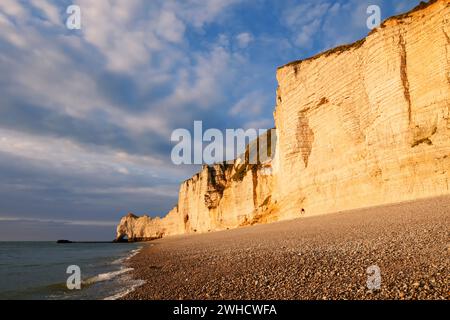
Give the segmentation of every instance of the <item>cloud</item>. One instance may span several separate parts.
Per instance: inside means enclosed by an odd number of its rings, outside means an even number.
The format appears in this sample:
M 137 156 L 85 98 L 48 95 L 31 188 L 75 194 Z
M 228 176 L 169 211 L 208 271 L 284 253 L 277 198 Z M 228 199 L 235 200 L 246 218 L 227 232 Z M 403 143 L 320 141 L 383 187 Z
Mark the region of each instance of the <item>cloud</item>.
M 173 166 L 164 161 L 147 156 L 140 156 L 76 143 L 71 140 L 61 138 L 37 137 L 10 130 L 0 129 L 0 192 L 2 199 L 0 206 L 0 213 L 11 213 L 24 216 L 32 215 L 46 216 L 50 218 L 88 218 L 100 219 L 101 217 L 118 220 L 120 216 L 129 211 L 134 211 L 139 214 L 154 212 L 161 214 L 171 209 L 176 202 L 180 177 L 189 177 L 196 168 Z
M 304 48 L 311 48 L 313 45 L 313 40 L 312 40 L 314 35 L 319 29 L 321 25 L 321 20 L 319 19 L 315 19 L 310 23 L 306 25 L 300 27 L 299 32 L 294 41 L 296 45 L 300 46 Z
M 163 10 L 160 14 L 157 25 L 157 34 L 164 39 L 170 42 L 177 43 L 181 42 L 183 40 L 183 36 L 185 31 L 185 26 L 183 22 L 177 18 L 174 12 L 165 10 Z
M 327 12 L 330 7 L 330 3 L 322 1 L 309 1 L 311 2 L 302 3 L 295 6 L 286 8 L 284 15 L 284 20 L 287 25 L 291 27 L 304 26 L 313 21 L 319 19 L 323 18 L 327 13 Z
M 33 6 L 42 12 L 47 20 L 52 24 L 57 25 L 61 24 L 61 20 L 60 13 L 57 7 L 52 4 L 47 0 L 32 0 L 31 3 Z
M 211 0 L 206 2 L 196 0 L 182 1 L 158 1 L 148 2 L 140 0 L 124 1 L 117 1 L 99 0 L 95 1 L 85 0 L 78 0 L 77 4 L 82 8 L 83 16 L 83 33 L 84 39 L 98 49 L 101 54 L 106 58 L 108 68 L 113 71 L 128 72 L 133 71 L 152 60 L 157 53 L 166 53 L 172 51 L 171 44 L 180 44 L 184 39 L 184 35 L 188 25 L 200 29 L 206 24 L 212 21 L 238 0 Z
M 168 136 L 177 122 L 174 112 L 187 106 L 201 109 L 213 107 L 222 98 L 223 84 L 230 79 L 230 52 L 218 45 L 212 45 L 204 50 L 187 50 L 181 42 L 187 25 L 200 27 L 215 17 L 219 9 L 226 9 L 226 4 L 213 1 L 205 7 L 195 0 L 192 4 L 203 9 L 194 14 L 176 2 L 161 2 L 159 6 L 141 1 L 123 1 L 117 3 L 105 0 L 93 1 L 80 0 L 76 3 L 82 7 L 83 30 L 81 34 L 65 34 L 61 28 L 55 28 L 56 36 L 49 37 L 39 27 L 25 23 L 14 25 L 8 20 L 11 30 L 0 34 L 16 44 L 28 44 L 23 49 L 17 46 L 9 52 L 2 52 L 0 58 L 5 62 L 0 68 L 3 73 L 10 75 L 9 85 L 1 90 L 4 97 L 12 96 L 21 97 L 21 104 L 34 104 L 39 100 L 39 105 L 56 114 L 64 115 L 82 121 L 89 121 L 93 114 L 101 114 L 113 125 L 132 133 L 142 134 L 149 131 L 163 138 Z M 139 114 L 131 113 L 133 105 L 138 107 Z
M 170 0 L 166 2 L 168 2 L 170 7 L 175 8 L 179 12 L 180 12 L 183 19 L 197 28 L 203 28 L 205 24 L 211 23 L 215 20 L 220 19 L 221 15 L 224 15 L 228 9 L 242 1 L 243 0 L 210 0 L 206 1 L 202 0 L 192 0 L 182 1 Z
M 245 32 L 237 35 L 236 38 L 238 45 L 241 48 L 245 48 L 254 40 L 252 34 L 247 32 Z
M 258 90 L 249 93 L 243 97 L 230 108 L 229 114 L 233 116 L 239 117 L 243 117 L 245 115 L 250 115 L 253 117 L 260 115 L 263 108 L 267 102 L 267 95 Z
M 0 170 L 2 198 L 0 212 L 11 212 L 18 215 L 77 216 L 120 217 L 125 211 L 165 213 L 175 204 L 179 182 L 193 174 L 198 168 L 173 166 L 170 162 L 170 132 L 177 127 L 189 127 L 195 118 L 204 118 L 203 113 L 223 102 L 225 86 L 232 82 L 231 53 L 221 45 L 211 42 L 205 48 L 189 47 L 184 36 L 187 28 L 194 28 L 200 37 L 203 28 L 232 3 L 213 2 L 206 7 L 200 2 L 191 2 L 202 10 L 185 10 L 186 3 L 163 1 L 149 3 L 145 1 L 76 1 L 82 8 L 82 32 L 68 32 L 57 14 L 65 9 L 50 2 L 34 2 L 27 6 L 18 1 L 9 0 L 0 4 L 0 97 Z M 31 14 L 35 9 L 39 16 Z
M 365 36 L 369 31 L 366 26 L 367 15 L 366 10 L 369 5 L 379 5 L 382 9 L 383 16 L 386 17 L 393 13 L 397 13 L 396 8 L 408 6 L 405 1 L 399 1 L 394 4 L 384 0 L 362 1 L 358 0 L 340 1 L 327 1 L 323 0 L 315 1 L 306 0 L 299 4 L 291 1 L 290 3 L 282 13 L 282 23 L 288 28 L 292 42 L 301 49 L 303 53 L 307 52 L 316 47 L 315 53 L 340 45 L 352 42 Z
M 28 217 L 4 217 L 0 216 L 0 222 L 30 222 L 59 224 L 72 225 L 78 226 L 99 227 L 112 227 L 117 226 L 117 221 L 107 221 L 85 220 L 75 220 L 53 219 L 27 218 Z
M 25 159 L 34 165 L 50 168 L 54 171 L 77 173 L 86 175 L 116 173 L 128 175 L 132 172 L 144 172 L 156 176 L 160 174 L 169 177 L 179 175 L 179 167 L 166 166 L 166 161 L 150 156 L 144 156 L 136 155 L 115 151 L 108 148 L 101 148 L 77 143 L 70 139 L 39 136 L 35 136 L 12 130 L 0 128 L 0 152 Z
M 83 40 L 95 47 L 106 60 L 106 65 L 109 70 L 121 72 L 132 72 L 136 68 L 147 63 L 151 58 L 152 53 L 163 48 L 162 42 L 156 35 L 156 31 L 159 26 L 146 8 L 143 2 L 138 0 L 124 1 L 117 1 L 99 0 L 95 1 L 83 0 L 79 0 L 75 3 L 80 6 L 82 14 L 82 30 Z M 137 23 L 133 21 L 140 12 L 145 12 L 141 23 Z M 164 18 L 168 14 L 163 14 L 159 21 Z
M 22 20 L 28 17 L 28 12 L 18 1 L 14 0 L 4 0 L 0 2 L 0 9 L 2 12 L 10 17 L 15 18 L 18 20 Z
M 293 41 L 296 45 L 305 49 L 309 49 L 313 47 L 315 39 L 315 36 L 319 30 L 331 6 L 330 3 L 322 1 L 314 1 L 312 2 L 306 2 L 287 8 L 283 14 L 283 23 L 293 32 Z

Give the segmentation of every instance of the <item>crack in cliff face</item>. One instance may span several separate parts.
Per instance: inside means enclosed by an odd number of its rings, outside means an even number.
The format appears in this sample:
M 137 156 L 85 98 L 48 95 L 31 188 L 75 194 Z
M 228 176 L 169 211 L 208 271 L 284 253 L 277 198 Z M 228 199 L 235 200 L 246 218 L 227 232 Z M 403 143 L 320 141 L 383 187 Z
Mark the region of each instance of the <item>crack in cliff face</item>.
M 442 30 L 446 38 L 447 42 L 447 44 L 449 44 L 450 46 L 450 37 L 447 33 L 443 27 Z
M 410 125 L 411 125 L 412 119 L 412 104 L 410 94 L 410 86 L 407 74 L 407 62 L 406 43 L 401 33 L 399 37 L 400 55 L 401 60 L 400 63 L 400 74 L 403 87 L 404 96 L 408 105 L 408 120 Z
M 448 59 L 450 58 L 449 51 L 450 41 L 450 37 L 443 27 L 442 30 L 445 37 L 447 41 L 447 45 L 445 47 L 447 60 Z M 447 66 L 447 81 L 450 85 L 450 68 L 448 63 Z
M 307 116 L 305 111 L 300 111 L 298 123 L 297 128 L 297 138 L 298 148 L 301 153 L 305 166 L 305 168 L 308 167 L 308 163 L 312 150 L 312 145 L 314 141 L 314 134 L 313 130 L 309 127 L 309 120 Z
M 257 208 L 257 193 L 258 175 L 258 167 L 259 167 L 261 163 L 260 158 L 260 139 L 258 136 L 256 140 L 257 148 L 257 165 L 251 168 L 252 172 L 252 193 L 254 208 Z
M 252 192 L 254 208 L 256 209 L 257 207 L 258 202 L 257 201 L 257 194 L 258 176 L 258 168 L 257 166 L 253 166 L 251 172 L 252 170 Z
M 228 168 L 227 164 L 215 164 L 214 166 L 206 168 L 208 176 L 207 185 L 208 183 L 208 189 L 205 194 L 204 197 L 205 206 L 209 209 L 217 208 L 223 195 L 227 182 L 225 176 L 225 172 Z

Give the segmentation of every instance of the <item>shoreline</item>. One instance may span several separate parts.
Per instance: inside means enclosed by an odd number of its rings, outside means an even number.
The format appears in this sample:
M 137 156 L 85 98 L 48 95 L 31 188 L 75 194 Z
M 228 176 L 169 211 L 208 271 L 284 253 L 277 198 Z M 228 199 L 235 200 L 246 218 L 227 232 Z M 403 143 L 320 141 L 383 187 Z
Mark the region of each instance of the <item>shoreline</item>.
M 143 279 L 146 283 L 120 299 L 204 300 L 227 300 L 231 299 L 254 300 L 281 299 L 292 300 L 327 299 L 450 299 L 450 277 L 449 264 L 450 246 L 448 237 L 450 221 L 450 196 L 433 198 L 343 212 L 205 234 L 169 237 L 145 243 L 141 251 L 129 260 L 127 265 L 133 268 L 132 275 L 134 279 Z M 381 289 L 372 291 L 367 288 L 367 268 L 374 265 L 379 266 L 381 273 Z
M 129 266 L 129 261 L 135 256 L 139 254 L 142 250 L 144 246 L 138 247 L 140 248 L 130 250 L 128 255 L 126 257 L 120 258 L 112 262 L 114 264 L 120 265 L 120 269 L 114 272 L 120 277 L 120 276 L 125 278 L 128 285 L 121 290 L 112 295 L 108 295 L 101 300 L 119 300 L 124 297 L 128 294 L 132 293 L 135 289 L 144 284 L 145 284 L 145 280 L 137 279 L 134 278 L 133 275 L 134 268 Z

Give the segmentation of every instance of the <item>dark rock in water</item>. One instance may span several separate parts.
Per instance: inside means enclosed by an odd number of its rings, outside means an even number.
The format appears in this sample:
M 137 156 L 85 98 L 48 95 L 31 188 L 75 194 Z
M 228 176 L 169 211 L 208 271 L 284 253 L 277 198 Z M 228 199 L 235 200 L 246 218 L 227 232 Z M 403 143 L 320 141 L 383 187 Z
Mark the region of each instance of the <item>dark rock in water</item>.
M 72 241 L 66 240 L 57 240 L 57 243 L 60 244 L 72 243 Z
M 60 244 L 102 244 L 111 243 L 115 243 L 118 241 L 79 241 L 61 240 L 57 240 L 57 243 Z M 129 241 L 124 241 L 127 242 Z
M 162 238 L 162 236 L 157 236 L 159 237 L 136 237 L 128 239 L 129 238 L 124 237 L 120 237 L 114 240 L 113 239 L 113 243 L 129 243 L 142 242 L 146 242 L 151 241 Z
M 114 240 L 113 239 L 113 243 L 127 243 L 129 242 L 128 239 L 124 238 L 119 238 Z

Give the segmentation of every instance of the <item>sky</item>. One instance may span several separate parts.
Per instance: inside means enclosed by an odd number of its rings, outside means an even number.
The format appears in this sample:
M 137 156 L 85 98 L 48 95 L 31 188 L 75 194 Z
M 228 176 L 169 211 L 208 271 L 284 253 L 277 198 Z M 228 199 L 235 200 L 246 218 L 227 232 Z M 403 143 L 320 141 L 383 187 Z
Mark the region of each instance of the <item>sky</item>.
M 360 39 L 368 34 L 366 9 L 370 5 L 380 5 L 382 19 L 411 9 L 420 2 L 415 0 L 179 0 L 0 0 L 0 241 L 69 239 L 74 240 L 109 240 L 114 238 L 116 225 L 121 217 L 130 211 L 139 215 L 162 216 L 176 204 L 179 184 L 198 170 L 198 165 L 172 165 L 170 154 L 174 144 L 170 139 L 172 131 L 178 128 L 192 129 L 195 120 L 203 121 L 204 129 L 250 128 L 265 129 L 273 127 L 277 68 L 291 61 L 306 58 L 324 50 Z M 81 30 L 70 30 L 66 27 L 67 9 L 71 4 L 81 7 Z

